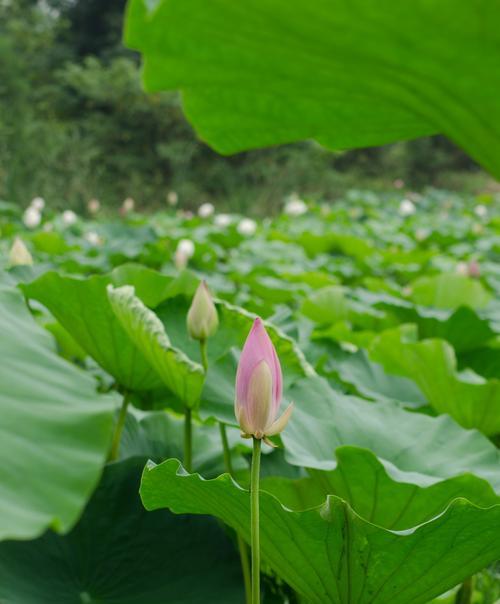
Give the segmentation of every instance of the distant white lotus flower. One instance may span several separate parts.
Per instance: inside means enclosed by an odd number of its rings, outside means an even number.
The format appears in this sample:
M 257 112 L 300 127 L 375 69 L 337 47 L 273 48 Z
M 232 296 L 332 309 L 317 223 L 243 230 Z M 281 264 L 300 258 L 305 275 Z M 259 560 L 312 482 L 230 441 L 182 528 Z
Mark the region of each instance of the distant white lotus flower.
M 256 231 L 257 227 L 257 223 L 253 220 L 249 218 L 244 218 L 238 223 L 237 228 L 237 232 L 242 235 L 249 236 L 253 235 Z
M 10 250 L 9 255 L 9 262 L 10 266 L 31 265 L 33 264 L 33 259 L 29 251 L 24 243 L 20 237 L 16 237 Z
M 77 222 L 78 218 L 75 212 L 71 210 L 65 210 L 62 214 L 62 219 L 63 225 L 68 227 L 71 226 Z
M 178 195 L 176 191 L 169 191 L 167 195 L 167 203 L 171 206 L 176 206 L 178 203 Z
M 93 215 L 97 214 L 99 211 L 101 207 L 101 205 L 98 199 L 94 198 L 93 198 L 88 201 L 87 206 L 88 212 Z
M 195 246 L 192 240 L 188 239 L 180 239 L 177 245 L 176 251 L 184 255 L 189 259 L 194 255 L 195 250 Z
M 411 200 L 407 199 L 403 199 L 400 204 L 399 207 L 399 211 L 400 215 L 404 217 L 409 216 L 415 213 L 416 209 L 416 208 L 414 204 Z
M 36 197 L 32 199 L 30 206 L 40 212 L 44 209 L 45 205 L 45 200 L 41 197 Z
M 204 203 L 199 207 L 198 211 L 198 215 L 203 218 L 207 218 L 213 215 L 215 209 L 213 205 L 213 204 L 206 202 L 208 203 Z
M 422 228 L 420 228 L 415 231 L 415 237 L 416 241 L 421 242 L 425 240 L 429 235 L 429 233 L 426 229 Z
M 488 210 L 486 206 L 482 204 L 477 204 L 474 209 L 474 213 L 480 218 L 485 218 L 488 214 Z
M 285 214 L 292 216 L 298 216 L 302 215 L 306 213 L 308 209 L 307 205 L 302 199 L 296 198 L 297 199 L 292 199 L 288 201 L 285 205 L 284 210 Z
M 101 239 L 99 235 L 94 231 L 88 231 L 84 236 L 85 240 L 90 244 L 93 246 L 97 246 L 101 244 Z
M 43 226 L 43 231 L 46 232 L 51 232 L 54 230 L 54 226 L 52 222 L 46 222 Z
M 123 213 L 128 213 L 133 211 L 135 207 L 135 201 L 132 197 L 128 197 L 123 201 L 122 208 Z
M 23 215 L 23 222 L 26 227 L 30 229 L 34 229 L 40 225 L 42 217 L 40 211 L 30 206 L 25 211 Z
M 468 276 L 469 270 L 468 264 L 463 261 L 461 261 L 457 263 L 455 270 L 456 274 L 464 276 Z
M 231 215 L 222 213 L 223 214 L 217 214 L 214 218 L 214 222 L 216 226 L 222 227 L 226 227 L 230 225 L 232 221 Z
M 181 251 L 177 249 L 174 254 L 174 263 L 177 269 L 181 270 L 183 269 L 187 266 L 189 259 L 187 255 Z

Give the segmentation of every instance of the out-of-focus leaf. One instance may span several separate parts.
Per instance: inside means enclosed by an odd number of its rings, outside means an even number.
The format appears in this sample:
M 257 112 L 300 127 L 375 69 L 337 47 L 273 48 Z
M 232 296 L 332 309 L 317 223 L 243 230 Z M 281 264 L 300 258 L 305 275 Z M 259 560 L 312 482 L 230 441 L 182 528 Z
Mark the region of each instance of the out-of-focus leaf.
M 74 525 L 98 481 L 110 445 L 114 411 L 119 402 L 114 395 L 99 395 L 92 378 L 58 356 L 51 336 L 36 323 L 30 315 L 19 292 L 6 286 L 0 285 L 0 513 L 0 538 L 25 539 L 36 537 L 50 527 L 64 533 Z
M 218 522 L 206 517 L 175 516 L 167 511 L 147 512 L 140 501 L 138 491 L 143 461 L 137 459 L 113 464 L 107 467 L 101 482 L 78 525 L 67 535 L 62 537 L 49 532 L 38 540 L 25 542 L 6 542 L 0 545 L 0 601 L 15 604 L 95 604 L 99 603 L 140 604 L 198 604 L 202 602 L 219 602 L 223 604 L 234 604 L 244 600 L 240 566 L 235 548 Z
M 353 3 L 336 0 L 292 0 L 254 0 L 245 2 L 190 0 L 133 0 L 129 5 L 125 36 L 127 45 L 143 53 L 145 86 L 149 90 L 181 89 L 186 112 L 201 136 L 220 152 L 226 153 L 314 138 L 329 148 L 340 149 L 371 146 L 437 133 L 445 134 L 496 175 L 500 175 L 500 111 L 496 102 L 500 81 L 498 58 L 500 9 L 494 0 L 484 0 L 479 6 L 466 0 L 443 0 L 438 4 L 420 1 L 416 5 L 388 0 L 363 0 Z

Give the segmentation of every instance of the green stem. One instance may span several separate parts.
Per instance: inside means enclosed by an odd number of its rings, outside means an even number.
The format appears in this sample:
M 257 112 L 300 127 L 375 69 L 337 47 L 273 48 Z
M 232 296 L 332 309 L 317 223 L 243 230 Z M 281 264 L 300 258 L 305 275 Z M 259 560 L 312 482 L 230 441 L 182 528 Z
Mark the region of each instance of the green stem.
M 246 543 L 238 532 L 236 532 L 237 542 L 240 558 L 245 589 L 246 604 L 252 604 L 251 593 L 252 595 L 251 571 L 248 554 L 248 549 Z M 226 427 L 224 423 L 219 423 L 221 438 L 223 449 L 224 462 L 226 470 L 233 477 L 233 470 L 230 450 L 227 435 Z
M 108 457 L 108 461 L 115 461 L 118 459 L 121 437 L 126 418 L 128 406 L 130 399 L 130 394 L 127 392 L 124 393 L 123 399 L 114 433 L 111 447 L 110 452 Z
M 206 374 L 208 370 L 208 362 L 207 345 L 207 341 L 208 340 L 204 339 L 200 341 L 200 347 L 201 359 L 202 365 L 205 371 Z
M 260 544 L 259 521 L 259 491 L 260 469 L 261 440 L 253 437 L 253 451 L 251 473 L 251 539 L 252 561 L 252 604 L 260 604 Z
M 184 467 L 188 473 L 192 473 L 192 412 L 189 407 L 185 407 L 184 420 Z
M 455 602 L 458 604 L 470 604 L 472 601 L 473 590 L 472 577 L 470 577 L 463 582 L 461 587 L 457 594 Z

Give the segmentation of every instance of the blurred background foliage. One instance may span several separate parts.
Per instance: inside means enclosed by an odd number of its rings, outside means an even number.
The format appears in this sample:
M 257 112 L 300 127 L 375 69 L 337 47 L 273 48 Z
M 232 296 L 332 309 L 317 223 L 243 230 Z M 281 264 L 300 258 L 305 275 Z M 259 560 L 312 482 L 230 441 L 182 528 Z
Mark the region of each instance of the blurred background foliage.
M 417 189 L 427 185 L 474 190 L 495 186 L 482 171 L 454 145 L 440 136 L 376 148 L 334 154 L 310 142 L 244 153 L 231 157 L 220 157 L 197 139 L 181 112 L 179 96 L 170 93 L 146 94 L 141 90 L 139 58 L 121 46 L 121 32 L 125 0 L 0 0 L 0 194 L 0 198 L 25 205 L 36 195 L 42 195 L 53 207 L 70 207 L 79 211 L 90 198 L 97 197 L 108 206 L 118 206 L 125 197 L 133 197 L 142 208 L 163 206 L 168 190 L 176 190 L 185 208 L 206 201 L 216 202 L 219 209 L 239 211 L 245 207 L 254 213 L 274 213 L 284 196 L 295 189 L 310 197 L 335 198 L 353 186 L 384 189 L 401 180 L 409 187 Z

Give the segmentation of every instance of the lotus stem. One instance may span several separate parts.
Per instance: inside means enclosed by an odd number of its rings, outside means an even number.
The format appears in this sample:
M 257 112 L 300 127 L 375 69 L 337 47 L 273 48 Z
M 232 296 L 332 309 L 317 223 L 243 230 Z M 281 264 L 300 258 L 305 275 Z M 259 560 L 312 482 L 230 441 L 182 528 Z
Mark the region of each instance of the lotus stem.
M 246 604 L 252 604 L 252 594 L 251 571 L 248 554 L 248 550 L 247 545 L 239 533 L 236 532 L 237 541 L 245 589 L 245 594 Z M 230 451 L 226 428 L 225 424 L 221 422 L 219 425 L 223 448 L 224 462 L 226 470 L 231 476 L 234 476 Z
M 125 392 L 119 414 L 117 422 L 115 428 L 111 447 L 108 459 L 109 462 L 118 460 L 121 437 L 126 418 L 127 412 L 128 407 L 130 399 L 130 392 Z
M 260 540 L 259 517 L 259 491 L 260 469 L 261 439 L 253 437 L 253 449 L 251 475 L 251 539 L 252 561 L 252 604 L 260 604 Z
M 192 409 L 186 406 L 184 414 L 184 467 L 188 473 L 192 472 Z

